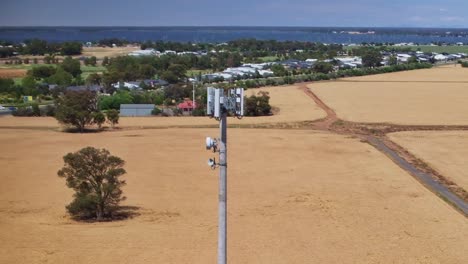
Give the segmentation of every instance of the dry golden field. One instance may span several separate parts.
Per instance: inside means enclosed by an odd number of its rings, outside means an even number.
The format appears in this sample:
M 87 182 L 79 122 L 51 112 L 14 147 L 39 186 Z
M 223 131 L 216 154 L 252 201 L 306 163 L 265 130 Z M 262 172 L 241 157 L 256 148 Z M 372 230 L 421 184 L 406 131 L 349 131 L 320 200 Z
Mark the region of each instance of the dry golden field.
M 18 78 L 26 76 L 27 70 L 23 69 L 16 69 L 0 68 L 0 78 Z
M 216 263 L 217 219 L 217 172 L 207 168 L 206 160 L 214 155 L 204 150 L 204 137 L 217 135 L 218 129 L 153 129 L 81 134 L 75 134 L 33 129 L 0 129 L 0 182 L 0 263 Z M 228 260 L 234 263 L 462 263 L 467 259 L 468 230 L 467 219 L 425 188 L 374 148 L 353 138 L 320 132 L 293 130 L 229 129 L 229 219 Z M 78 223 L 67 219 L 64 206 L 71 200 L 71 193 L 56 173 L 62 165 L 62 155 L 86 146 L 103 147 L 126 161 L 126 205 L 138 207 L 139 216 L 129 220 L 98 224 Z
M 318 107 L 314 102 L 295 86 L 283 86 L 279 87 L 268 87 L 247 90 L 247 94 L 257 93 L 259 91 L 265 91 L 269 92 L 271 97 L 270 102 L 272 106 L 279 109 L 279 112 L 272 116 L 262 117 L 245 117 L 241 120 L 234 118 L 228 118 L 228 124 L 249 125 L 285 123 L 316 120 L 325 117 L 325 112 Z M 216 120 L 205 117 L 130 117 L 126 118 L 120 118 L 119 127 L 126 128 L 132 127 L 136 128 L 141 127 L 147 128 L 170 127 L 179 126 L 179 127 L 202 126 L 215 126 L 219 123 Z M 30 118 L 0 117 L 0 127 L 29 127 L 56 128 L 60 126 L 54 118 Z
M 466 114 L 468 110 L 468 68 L 447 66 L 428 69 L 343 79 L 336 81 L 325 82 L 308 85 L 323 101 L 336 111 L 339 117 L 347 121 L 388 123 L 412 125 L 468 125 L 468 119 Z
M 106 56 L 110 58 L 111 57 L 124 56 L 133 51 L 138 50 L 139 50 L 139 47 L 133 47 L 83 47 L 83 51 L 81 56 L 89 57 L 94 56 L 98 58 L 99 59 L 106 57 Z
M 392 140 L 407 149 L 412 153 L 423 160 L 440 173 L 449 179 L 453 181 L 459 186 L 468 191 L 468 131 L 415 131 L 413 132 L 405 132 L 393 133 L 389 135 Z

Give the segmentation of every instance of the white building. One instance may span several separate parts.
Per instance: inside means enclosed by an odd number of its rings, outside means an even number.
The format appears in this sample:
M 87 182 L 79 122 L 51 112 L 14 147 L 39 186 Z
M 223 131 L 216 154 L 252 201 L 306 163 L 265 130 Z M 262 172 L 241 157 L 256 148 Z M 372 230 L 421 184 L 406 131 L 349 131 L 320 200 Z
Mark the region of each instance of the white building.
M 127 55 L 131 56 L 154 56 L 159 54 L 159 51 L 157 51 L 153 49 L 147 49 L 143 50 L 137 50 L 132 52 Z

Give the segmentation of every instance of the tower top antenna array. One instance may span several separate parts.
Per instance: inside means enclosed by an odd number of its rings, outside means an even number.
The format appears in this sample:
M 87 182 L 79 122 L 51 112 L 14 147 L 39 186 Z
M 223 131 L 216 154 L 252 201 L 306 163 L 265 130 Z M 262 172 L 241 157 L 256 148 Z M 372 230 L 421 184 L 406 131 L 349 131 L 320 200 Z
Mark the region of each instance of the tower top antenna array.
M 219 121 L 223 114 L 235 116 L 239 118 L 242 118 L 244 114 L 244 89 L 240 88 L 228 89 L 226 94 L 224 89 L 220 88 L 208 87 L 207 90 L 207 115 L 216 119 Z

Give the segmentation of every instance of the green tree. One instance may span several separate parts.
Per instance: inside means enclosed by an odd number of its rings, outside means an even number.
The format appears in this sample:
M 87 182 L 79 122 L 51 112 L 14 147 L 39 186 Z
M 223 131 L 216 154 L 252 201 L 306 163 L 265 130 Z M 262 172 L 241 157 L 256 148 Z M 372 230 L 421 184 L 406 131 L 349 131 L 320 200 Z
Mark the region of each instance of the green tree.
M 35 39 L 31 39 L 33 40 L 26 40 L 25 42 L 26 46 L 24 49 L 24 54 L 39 55 L 43 55 L 48 51 L 47 46 L 47 42 L 43 40 Z
M 68 91 L 63 95 L 59 97 L 56 102 L 57 106 L 55 118 L 61 123 L 67 125 L 71 125 L 77 128 L 81 132 L 83 132 L 86 126 L 94 123 L 93 113 L 97 111 L 96 102 L 96 94 L 93 92 L 87 90 L 85 91 Z
M 117 210 L 120 202 L 125 199 L 121 188 L 127 183 L 119 178 L 127 172 L 123 168 L 125 162 L 118 157 L 112 156 L 108 150 L 104 149 L 98 149 L 91 147 L 86 147 L 74 153 L 69 153 L 63 157 L 65 165 L 58 172 L 58 176 L 66 179 L 67 186 L 75 191 L 74 200 L 66 207 L 69 213 L 74 217 L 84 219 L 95 217 L 97 221 L 101 221 L 105 218 L 112 218 L 112 214 Z
M 107 66 L 109 63 L 109 59 L 106 55 L 103 59 L 102 64 L 102 66 Z
M 414 63 L 418 63 L 418 60 L 416 56 L 411 56 L 408 60 L 408 62 L 409 64 Z
M 84 63 L 85 65 L 96 66 L 97 62 L 97 58 L 94 56 L 87 58 L 84 59 Z
M 62 67 L 58 67 L 55 73 L 56 74 L 54 74 L 48 78 L 47 77 L 47 82 L 51 84 L 56 84 L 60 86 L 69 86 L 72 82 L 73 76 L 69 73 L 65 71 Z
M 111 124 L 112 128 L 114 128 L 115 125 L 118 124 L 119 118 L 119 113 L 118 111 L 114 109 L 111 109 L 106 112 L 107 117 L 108 120 Z
M 393 55 L 389 57 L 389 65 L 396 65 L 398 64 L 398 60 L 396 56 Z
M 283 65 L 279 64 L 273 64 L 275 65 L 271 66 L 271 71 L 273 71 L 274 75 L 277 76 L 283 76 L 287 75 L 287 71 L 284 67 Z
M 21 80 L 21 84 L 23 87 L 24 88 L 28 90 L 33 90 L 35 89 L 37 84 L 34 78 L 35 77 L 30 76 L 26 76 Z
M 153 78 L 156 73 L 156 71 L 154 67 L 148 64 L 143 64 L 139 66 L 139 74 L 141 78 L 146 78 L 144 79 Z
M 268 92 L 261 91 L 256 95 L 251 95 L 250 97 L 246 97 L 245 100 L 245 115 L 248 116 L 261 116 L 270 115 L 271 113 L 271 107 L 269 103 L 269 101 L 270 97 Z
M 74 77 L 76 77 L 82 73 L 79 60 L 76 60 L 70 57 L 66 57 L 61 64 L 61 66 L 65 71 L 69 73 Z
M 105 117 L 105 115 L 101 112 L 95 112 L 93 115 L 93 120 L 95 124 L 97 124 L 99 129 L 101 129 L 102 124 L 104 124 L 106 120 Z
M 185 66 L 180 64 L 172 64 L 168 67 L 168 71 L 172 72 L 177 78 L 181 79 L 186 77 L 186 72 L 187 70 Z
M 327 74 L 333 71 L 333 65 L 329 63 L 325 62 L 318 62 L 314 64 L 313 69 L 315 72 Z
M 382 57 L 381 53 L 377 50 L 372 48 L 369 48 L 362 56 L 362 62 L 364 67 L 376 67 L 381 65 Z
M 119 90 L 114 94 L 110 96 L 103 96 L 98 99 L 100 99 L 99 103 L 99 107 L 101 110 L 116 109 L 120 109 L 120 105 L 123 104 L 130 104 L 134 103 L 134 99 L 132 95 L 129 91 L 121 90 Z
M 35 104 L 32 104 L 32 112 L 34 116 L 41 116 L 41 112 L 38 104 L 37 103 L 33 103 Z
M 48 55 L 44 57 L 43 60 L 45 64 L 50 64 L 54 61 L 54 57 L 49 55 Z
M 82 52 L 82 44 L 78 42 L 63 42 L 61 46 L 61 55 L 69 56 L 72 55 L 80 55 Z
M 95 84 L 98 85 L 100 84 L 102 80 L 102 76 L 100 74 L 94 73 L 92 74 L 91 74 L 87 77 L 85 82 L 87 83 L 85 84 L 91 85 Z
M 47 78 L 51 76 L 56 73 L 56 68 L 52 66 L 47 66 L 43 65 L 45 66 L 40 66 L 34 67 L 30 70 L 28 71 L 28 75 L 32 75 L 35 79 Z

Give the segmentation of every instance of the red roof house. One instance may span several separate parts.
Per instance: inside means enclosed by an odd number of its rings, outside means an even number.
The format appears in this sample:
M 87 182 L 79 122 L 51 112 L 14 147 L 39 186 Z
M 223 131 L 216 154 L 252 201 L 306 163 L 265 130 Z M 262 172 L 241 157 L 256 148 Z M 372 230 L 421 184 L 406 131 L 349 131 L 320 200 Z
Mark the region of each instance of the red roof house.
M 185 112 L 190 112 L 194 109 L 196 108 L 196 104 L 191 100 L 187 99 L 183 102 L 178 104 L 178 108 Z

